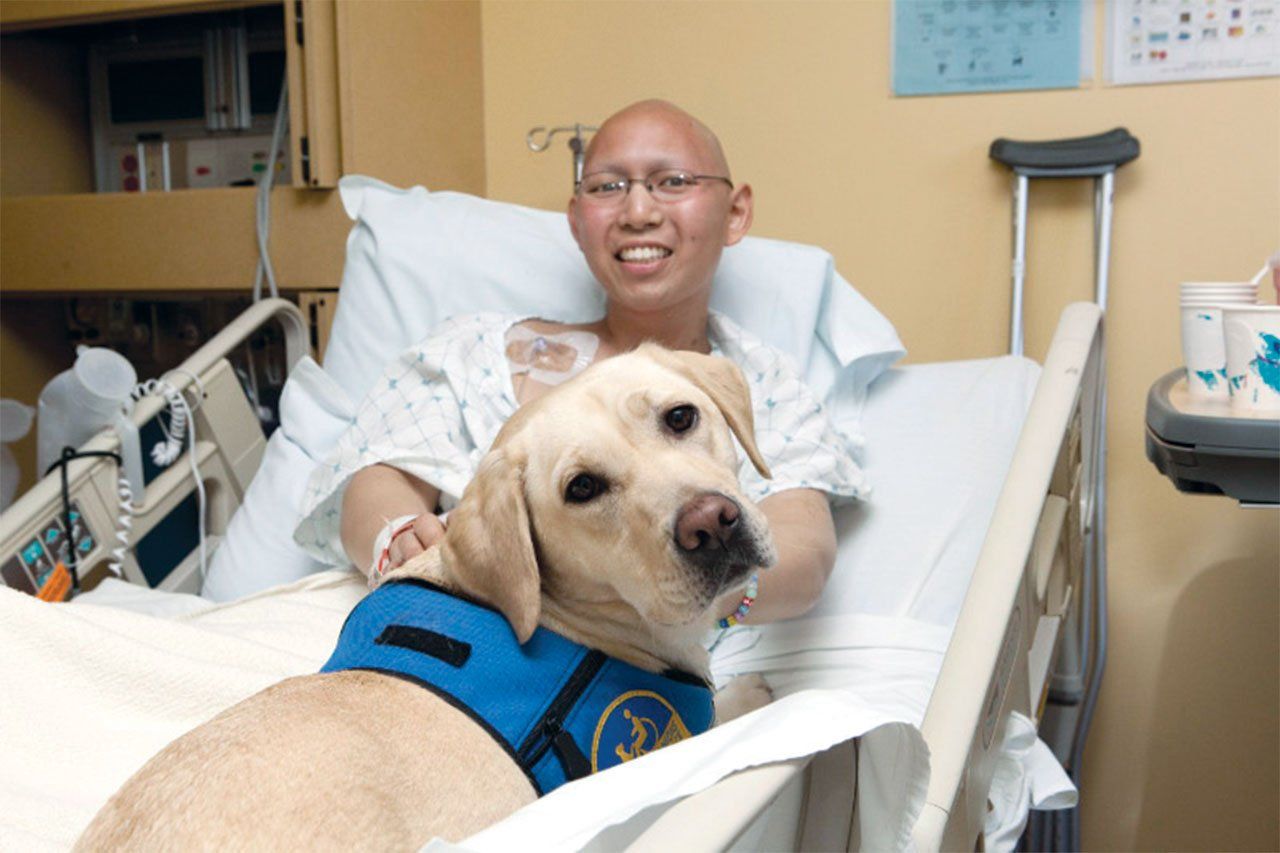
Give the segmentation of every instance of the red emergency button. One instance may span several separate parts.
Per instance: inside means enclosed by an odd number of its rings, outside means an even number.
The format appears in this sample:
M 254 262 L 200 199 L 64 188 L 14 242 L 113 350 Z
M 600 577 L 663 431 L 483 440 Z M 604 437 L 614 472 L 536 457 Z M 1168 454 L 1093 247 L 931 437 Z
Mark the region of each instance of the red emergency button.
M 211 171 L 211 168 L 207 166 L 199 166 L 195 168 L 195 173 L 200 176 L 210 175 Z
M 138 161 L 135 155 L 129 154 L 124 157 L 122 161 L 122 167 L 125 172 L 136 172 L 138 169 Z
M 123 185 L 125 191 L 132 192 L 137 192 L 140 187 L 139 179 L 133 175 L 124 176 Z

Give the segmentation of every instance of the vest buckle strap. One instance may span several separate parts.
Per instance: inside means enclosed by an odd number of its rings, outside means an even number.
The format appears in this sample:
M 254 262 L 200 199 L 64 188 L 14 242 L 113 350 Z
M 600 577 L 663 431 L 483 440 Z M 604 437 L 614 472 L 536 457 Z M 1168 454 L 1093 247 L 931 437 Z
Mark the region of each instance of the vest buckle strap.
M 571 743 L 573 737 L 562 729 L 565 718 L 608 659 L 603 653 L 596 650 L 588 650 L 560 691 L 551 702 L 544 714 L 517 751 L 518 759 L 528 768 L 533 768 L 557 739 L 563 734 Z M 575 778 L 561 750 L 556 750 L 568 778 Z M 586 766 L 586 771 L 580 775 L 590 774 L 590 764 L 578 749 L 577 754 Z

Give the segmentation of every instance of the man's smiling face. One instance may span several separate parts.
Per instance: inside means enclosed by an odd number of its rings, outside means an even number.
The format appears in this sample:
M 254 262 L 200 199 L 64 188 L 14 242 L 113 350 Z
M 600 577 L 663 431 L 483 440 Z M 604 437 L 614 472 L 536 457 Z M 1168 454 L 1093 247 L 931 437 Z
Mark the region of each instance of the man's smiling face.
M 570 228 L 592 271 L 613 305 L 638 313 L 664 312 L 695 304 L 705 306 L 710 294 L 711 280 L 724 247 L 739 242 L 752 221 L 750 187 L 731 188 L 722 181 L 705 181 L 678 199 L 664 202 L 653 199 L 642 180 L 658 170 L 675 169 L 698 175 L 728 176 L 728 167 L 712 134 L 674 106 L 650 101 L 628 108 L 609 119 L 592 140 L 585 156 L 584 175 L 607 172 L 638 180 L 621 200 L 602 202 L 576 195 L 569 201 Z

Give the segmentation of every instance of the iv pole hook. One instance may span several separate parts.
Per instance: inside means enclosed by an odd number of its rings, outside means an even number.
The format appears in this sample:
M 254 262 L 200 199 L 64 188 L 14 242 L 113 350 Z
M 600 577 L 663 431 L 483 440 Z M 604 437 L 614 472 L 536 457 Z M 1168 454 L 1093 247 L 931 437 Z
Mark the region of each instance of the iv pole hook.
M 571 126 L 562 126 L 548 130 L 544 125 L 531 128 L 526 135 L 526 144 L 531 151 L 539 153 L 548 149 L 554 137 L 562 133 L 573 133 L 567 144 L 573 155 L 574 181 L 575 188 L 581 179 L 585 153 L 584 134 L 597 131 L 597 127 L 576 123 Z

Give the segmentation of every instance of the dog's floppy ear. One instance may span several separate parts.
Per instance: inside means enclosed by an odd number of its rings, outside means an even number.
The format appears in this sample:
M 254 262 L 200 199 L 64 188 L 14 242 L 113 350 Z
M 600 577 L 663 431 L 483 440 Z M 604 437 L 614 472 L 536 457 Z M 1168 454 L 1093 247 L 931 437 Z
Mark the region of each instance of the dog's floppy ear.
M 536 629 L 540 608 L 540 580 L 520 470 L 502 449 L 495 449 L 483 459 L 477 473 L 466 489 L 457 507 L 450 513 L 442 550 L 444 562 L 451 576 L 465 592 L 498 609 L 509 621 L 520 643 L 525 643 Z
M 755 443 L 753 412 L 749 388 L 741 371 L 734 363 L 725 358 L 688 351 L 669 350 L 656 345 L 645 348 L 645 352 L 661 364 L 674 370 L 705 392 L 720 410 L 757 471 L 765 478 L 771 478 L 771 474 Z

